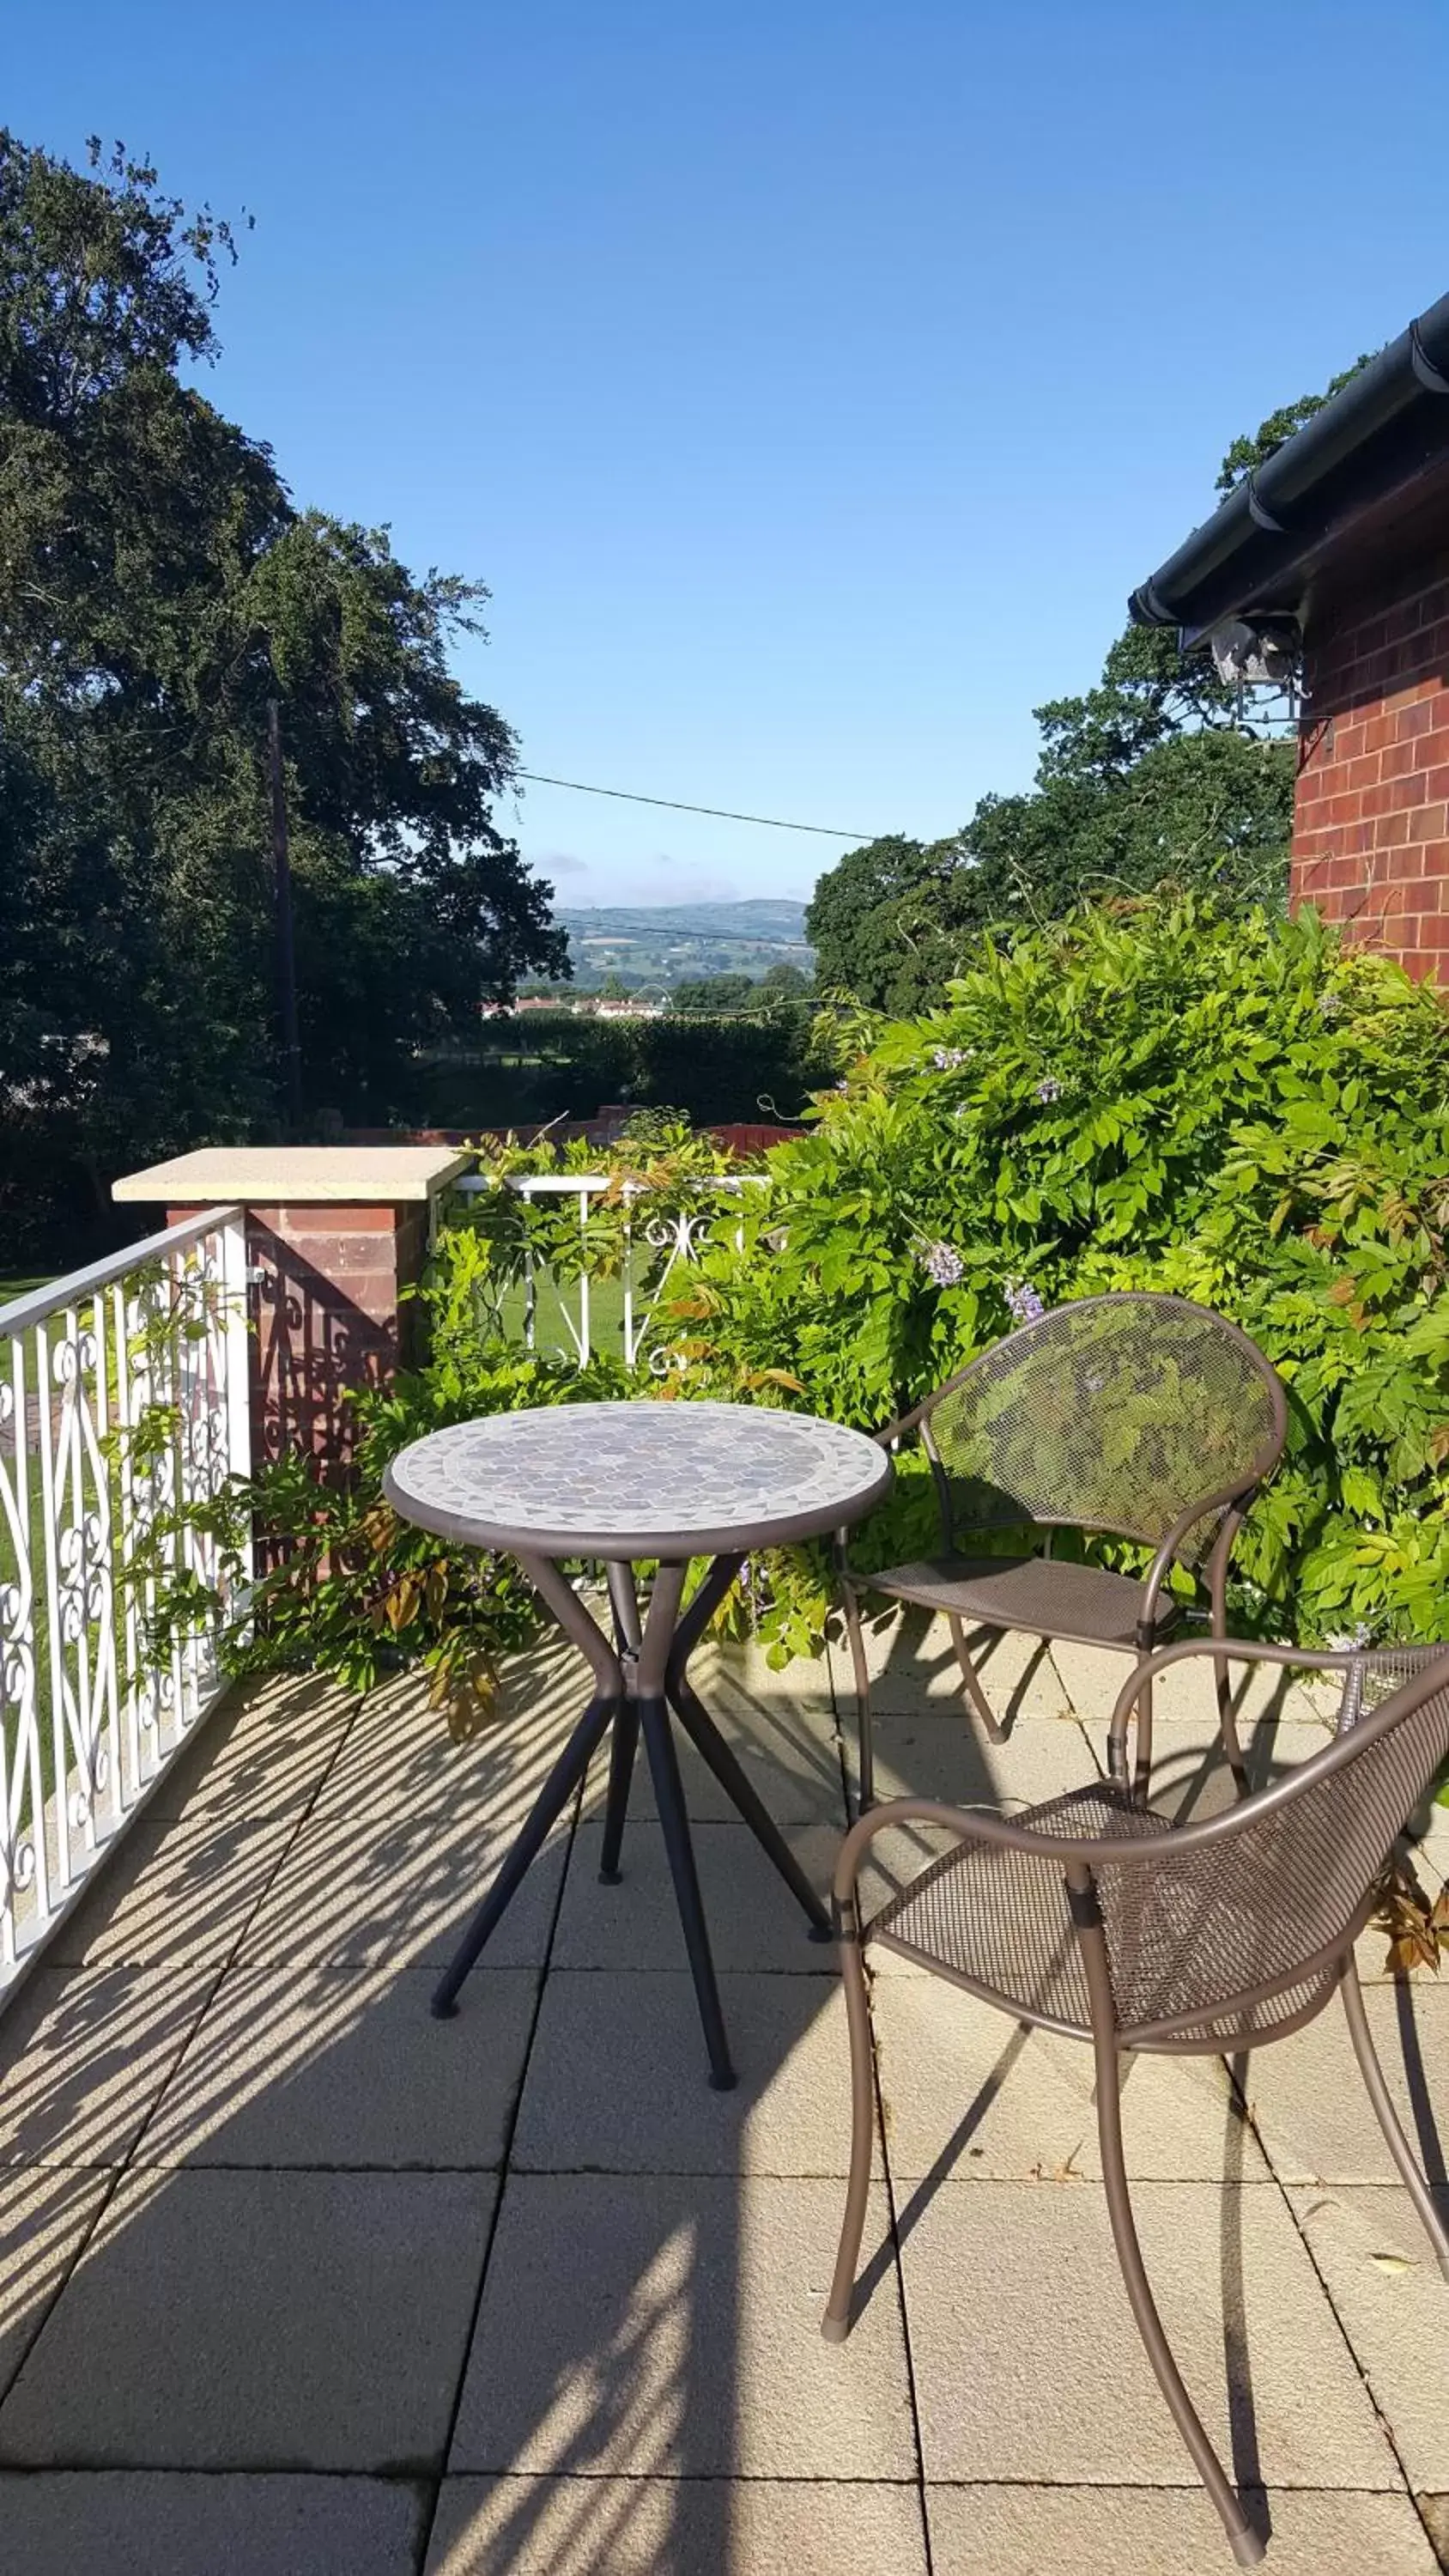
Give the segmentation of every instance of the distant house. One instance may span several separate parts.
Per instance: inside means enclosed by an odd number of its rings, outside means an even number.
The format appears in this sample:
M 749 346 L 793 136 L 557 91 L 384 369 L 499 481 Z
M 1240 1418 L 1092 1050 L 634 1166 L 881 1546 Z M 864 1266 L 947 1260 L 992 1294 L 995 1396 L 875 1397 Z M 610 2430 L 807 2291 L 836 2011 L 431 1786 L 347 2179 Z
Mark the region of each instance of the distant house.
M 1277 450 L 1131 596 L 1136 622 L 1176 626 L 1186 643 L 1214 644 L 1221 666 L 1252 680 L 1301 664 L 1303 687 L 1291 876 L 1292 901 L 1311 901 L 1349 933 L 1399 957 L 1413 975 L 1449 978 L 1449 301 L 1447 295 L 1422 315 Z
M 510 1003 L 492 1001 L 479 1004 L 479 1017 L 486 1019 L 540 1012 L 553 1013 L 573 1011 L 577 1006 L 574 998 L 564 992 L 556 996 L 534 995 L 519 997 Z

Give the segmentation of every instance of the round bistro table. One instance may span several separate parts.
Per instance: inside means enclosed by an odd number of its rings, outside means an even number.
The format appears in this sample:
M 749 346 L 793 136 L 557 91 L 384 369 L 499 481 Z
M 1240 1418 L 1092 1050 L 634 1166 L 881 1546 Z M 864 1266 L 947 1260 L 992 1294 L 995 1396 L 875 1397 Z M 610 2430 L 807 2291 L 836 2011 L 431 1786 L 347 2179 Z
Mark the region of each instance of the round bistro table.
M 859 1432 L 815 1417 L 713 1402 L 641 1400 L 567 1405 L 491 1416 L 435 1432 L 401 1451 L 386 1472 L 383 1490 L 399 1515 L 439 1536 L 511 1555 L 592 1669 L 595 1690 L 432 1999 L 435 2015 L 454 2013 L 459 1991 L 607 1731 L 613 1730 L 600 1876 L 616 1885 L 636 1749 L 642 1731 L 709 2058 L 711 2084 L 724 2090 L 734 2083 L 672 1731 L 671 1711 L 803 1908 L 815 1938 L 832 1938 L 831 1920 L 770 1814 L 688 1681 L 688 1660 L 750 1551 L 842 1530 L 862 1518 L 887 1490 L 893 1470 L 885 1451 Z M 596 1623 L 561 1570 L 560 1559 L 604 1562 L 612 1611 L 613 1639 Z M 686 1609 L 681 1600 L 689 1561 L 714 1560 Z M 658 1565 L 642 1617 L 633 1568 L 642 1560 Z

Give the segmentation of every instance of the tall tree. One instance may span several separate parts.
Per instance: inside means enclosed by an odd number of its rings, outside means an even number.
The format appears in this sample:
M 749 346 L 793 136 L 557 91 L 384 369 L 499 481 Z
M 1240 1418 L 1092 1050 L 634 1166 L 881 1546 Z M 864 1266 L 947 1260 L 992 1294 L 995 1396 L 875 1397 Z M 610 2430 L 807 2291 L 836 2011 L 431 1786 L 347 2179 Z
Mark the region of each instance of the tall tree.
M 1034 787 L 1020 795 L 983 797 L 959 834 L 932 844 L 893 836 L 848 853 L 818 881 L 806 918 L 822 988 L 847 990 L 870 1007 L 906 1013 L 934 1001 L 979 933 L 1057 916 L 1084 895 L 1145 891 L 1167 881 L 1211 890 L 1227 904 L 1285 899 L 1295 749 L 1243 722 L 1237 698 L 1204 652 L 1183 654 L 1170 630 L 1132 627 L 1111 646 L 1097 687 L 1035 709 L 1042 740 Z M 1218 492 L 1230 492 L 1369 361 L 1362 357 L 1323 391 L 1284 406 L 1230 446 L 1217 479 Z
M 205 1136 L 265 1132 L 278 1118 L 278 1048 L 266 770 L 267 700 L 278 701 L 291 829 L 305 1106 L 372 1123 L 407 1108 L 419 1049 L 470 1020 L 482 995 L 508 996 L 520 971 L 568 972 L 549 897 L 492 817 L 517 758 L 509 727 L 451 677 L 448 651 L 460 631 L 476 631 L 482 588 L 450 574 L 412 575 L 386 536 L 295 506 L 267 448 L 225 419 L 182 372 L 217 356 L 211 306 L 234 242 L 228 225 L 163 194 L 151 166 L 92 144 L 89 176 L 0 132 L 0 1145 L 0 1203 L 12 1224 L 56 1166 L 88 1170 L 98 1197 L 116 1165 Z

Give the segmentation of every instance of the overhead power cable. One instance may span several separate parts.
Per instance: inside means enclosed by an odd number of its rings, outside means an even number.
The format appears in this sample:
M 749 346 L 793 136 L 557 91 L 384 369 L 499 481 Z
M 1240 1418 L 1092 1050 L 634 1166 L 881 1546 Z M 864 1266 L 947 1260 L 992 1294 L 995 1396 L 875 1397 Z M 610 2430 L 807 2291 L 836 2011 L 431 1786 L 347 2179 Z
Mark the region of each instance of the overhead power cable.
M 875 834 L 789 821 L 614 789 L 521 770 L 514 774 L 521 779 L 584 793 L 674 810 L 701 814 L 769 828 L 774 828 L 866 843 L 881 836 Z

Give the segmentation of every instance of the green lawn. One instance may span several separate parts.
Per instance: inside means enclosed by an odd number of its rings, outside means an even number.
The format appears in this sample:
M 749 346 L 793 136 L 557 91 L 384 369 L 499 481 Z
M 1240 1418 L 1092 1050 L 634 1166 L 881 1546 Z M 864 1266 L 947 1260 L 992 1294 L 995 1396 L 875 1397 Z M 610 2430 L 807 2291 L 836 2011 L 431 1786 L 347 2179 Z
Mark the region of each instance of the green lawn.
M 18 1276 L 0 1275 L 0 1306 L 33 1292 L 49 1284 L 49 1274 L 27 1275 Z
M 579 1282 L 575 1279 L 557 1283 L 552 1273 L 541 1269 L 536 1280 L 535 1343 L 540 1353 L 558 1353 L 572 1358 L 578 1349 L 565 1317 L 577 1319 L 579 1311 Z M 620 1279 L 592 1279 L 589 1284 L 590 1348 L 592 1354 L 622 1358 L 624 1349 L 624 1291 Z M 525 1328 L 525 1293 L 521 1282 L 507 1291 L 501 1303 L 500 1318 L 505 1334 L 522 1342 Z

